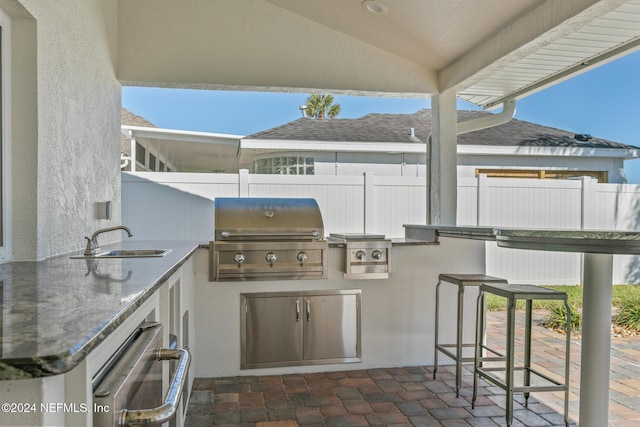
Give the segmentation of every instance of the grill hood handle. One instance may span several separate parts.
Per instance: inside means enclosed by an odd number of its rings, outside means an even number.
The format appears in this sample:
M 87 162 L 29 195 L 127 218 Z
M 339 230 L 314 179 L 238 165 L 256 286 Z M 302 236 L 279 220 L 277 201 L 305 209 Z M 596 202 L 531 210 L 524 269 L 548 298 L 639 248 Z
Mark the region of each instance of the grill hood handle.
M 313 238 L 318 238 L 321 234 L 316 230 L 307 233 L 301 232 L 278 232 L 272 233 L 268 232 L 260 233 L 248 233 L 225 231 L 220 231 L 220 236 L 223 238 L 247 238 L 260 239 L 273 238 L 284 237 L 284 238 L 309 236 Z

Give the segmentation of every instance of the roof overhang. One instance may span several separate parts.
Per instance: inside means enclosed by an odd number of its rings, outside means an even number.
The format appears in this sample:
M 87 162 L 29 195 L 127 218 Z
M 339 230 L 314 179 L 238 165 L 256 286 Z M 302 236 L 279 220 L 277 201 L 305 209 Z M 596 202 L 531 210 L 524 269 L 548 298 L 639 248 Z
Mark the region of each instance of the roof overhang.
M 182 172 L 232 172 L 237 171 L 237 157 L 239 142 L 243 135 L 238 135 L 188 131 L 123 125 L 121 128 L 124 133 L 149 148 L 152 147 L 157 153 L 161 153 L 169 163 L 173 164 L 176 169 Z
M 251 140 L 240 140 L 239 159 L 241 164 L 248 164 L 255 155 L 279 152 L 326 152 L 379 153 L 384 153 L 388 154 L 401 153 L 426 154 L 426 144 L 422 143 L 394 143 L 392 144 L 380 142 L 324 141 L 288 140 L 271 140 L 249 139 Z
M 442 90 L 455 90 L 459 97 L 474 104 L 487 108 L 493 108 L 508 100 L 524 97 L 640 49 L 640 1 L 593 1 L 591 5 L 581 10 L 585 2 L 545 1 L 535 12 L 525 16 L 497 34 L 490 42 L 481 45 L 477 51 L 466 56 L 455 64 L 442 71 L 439 76 Z M 484 51 L 495 49 L 495 44 L 501 42 L 508 44 L 516 43 L 522 39 L 522 45 L 500 58 L 495 56 L 491 63 L 475 71 L 475 75 L 463 78 L 464 70 Z M 528 43 L 523 39 L 524 29 L 538 27 L 536 20 L 552 17 L 553 21 L 549 21 L 546 31 L 534 36 L 530 34 Z M 492 57 L 485 52 L 485 58 Z
M 468 145 L 458 144 L 457 151 L 459 155 L 488 156 L 507 156 L 511 155 L 524 156 L 565 156 L 611 158 L 626 160 L 640 158 L 640 149 L 604 148 L 586 147 L 542 147 L 520 146 L 501 146 L 479 145 Z

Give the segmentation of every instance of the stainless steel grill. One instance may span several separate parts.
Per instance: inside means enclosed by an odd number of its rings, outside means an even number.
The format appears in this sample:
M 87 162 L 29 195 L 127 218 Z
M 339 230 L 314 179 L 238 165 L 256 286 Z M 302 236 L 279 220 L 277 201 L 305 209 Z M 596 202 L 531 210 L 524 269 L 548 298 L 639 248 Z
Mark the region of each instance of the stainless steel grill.
M 328 245 L 324 237 L 324 227 L 321 214 L 317 202 L 313 199 L 257 198 L 216 198 L 215 203 L 215 240 L 210 243 L 210 281 L 276 280 L 287 279 L 319 279 L 327 277 L 327 259 Z

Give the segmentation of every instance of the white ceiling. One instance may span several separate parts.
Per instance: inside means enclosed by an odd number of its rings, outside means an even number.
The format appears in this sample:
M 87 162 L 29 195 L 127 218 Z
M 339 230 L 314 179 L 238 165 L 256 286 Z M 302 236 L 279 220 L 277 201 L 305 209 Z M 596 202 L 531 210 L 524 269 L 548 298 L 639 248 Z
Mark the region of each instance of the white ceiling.
M 361 0 L 168 0 L 119 0 L 118 75 L 123 84 L 173 87 L 343 93 L 372 95 L 425 96 L 441 93 L 451 93 L 480 106 L 489 107 L 505 98 L 518 98 L 637 49 L 640 45 L 640 0 L 376 0 L 387 6 L 387 13 L 375 16 L 362 6 Z
M 460 72 L 455 69 L 464 66 L 481 51 L 493 50 L 496 64 L 487 64 L 486 68 L 473 70 L 476 74 L 467 82 L 455 82 L 458 97 L 487 108 L 507 98 L 523 96 L 577 72 L 582 72 L 603 60 L 607 61 L 640 45 L 640 1 L 589 1 L 485 0 L 481 1 L 455 0 L 428 1 L 422 0 L 379 0 L 388 10 L 384 15 L 376 15 L 364 12 L 361 1 L 327 0 L 317 1 L 283 0 L 266 0 L 271 3 L 332 29 L 414 62 L 439 74 L 440 90 L 448 89 L 447 76 Z M 521 44 L 509 46 L 510 51 L 500 51 L 497 42 L 506 45 L 524 36 Z
M 386 5 L 388 10 L 384 15 L 375 15 L 366 11 L 362 6 L 362 1 L 328 0 L 317 1 L 283 0 L 267 0 L 268 2 L 339 32 L 377 47 L 433 70 L 441 70 L 462 56 L 480 41 L 487 39 L 499 28 L 504 27 L 540 2 L 536 0 L 484 0 L 480 1 L 460 0 L 433 1 L 425 0 L 380 0 L 380 3 Z

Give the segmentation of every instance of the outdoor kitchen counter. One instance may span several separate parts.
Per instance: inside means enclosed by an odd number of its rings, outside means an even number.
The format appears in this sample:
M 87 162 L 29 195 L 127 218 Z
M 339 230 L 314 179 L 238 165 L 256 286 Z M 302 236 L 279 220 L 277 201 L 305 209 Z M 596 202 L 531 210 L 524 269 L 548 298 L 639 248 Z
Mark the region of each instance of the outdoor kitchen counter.
M 2 336 L 0 370 L 0 380 L 44 377 L 67 372 L 77 365 L 139 307 L 175 272 L 186 262 L 199 244 L 187 242 L 137 241 L 124 243 L 105 245 L 102 249 L 172 249 L 165 257 L 93 259 L 70 259 L 70 254 L 61 255 L 37 262 L 16 262 L 0 266 L 0 288 L 2 292 Z

